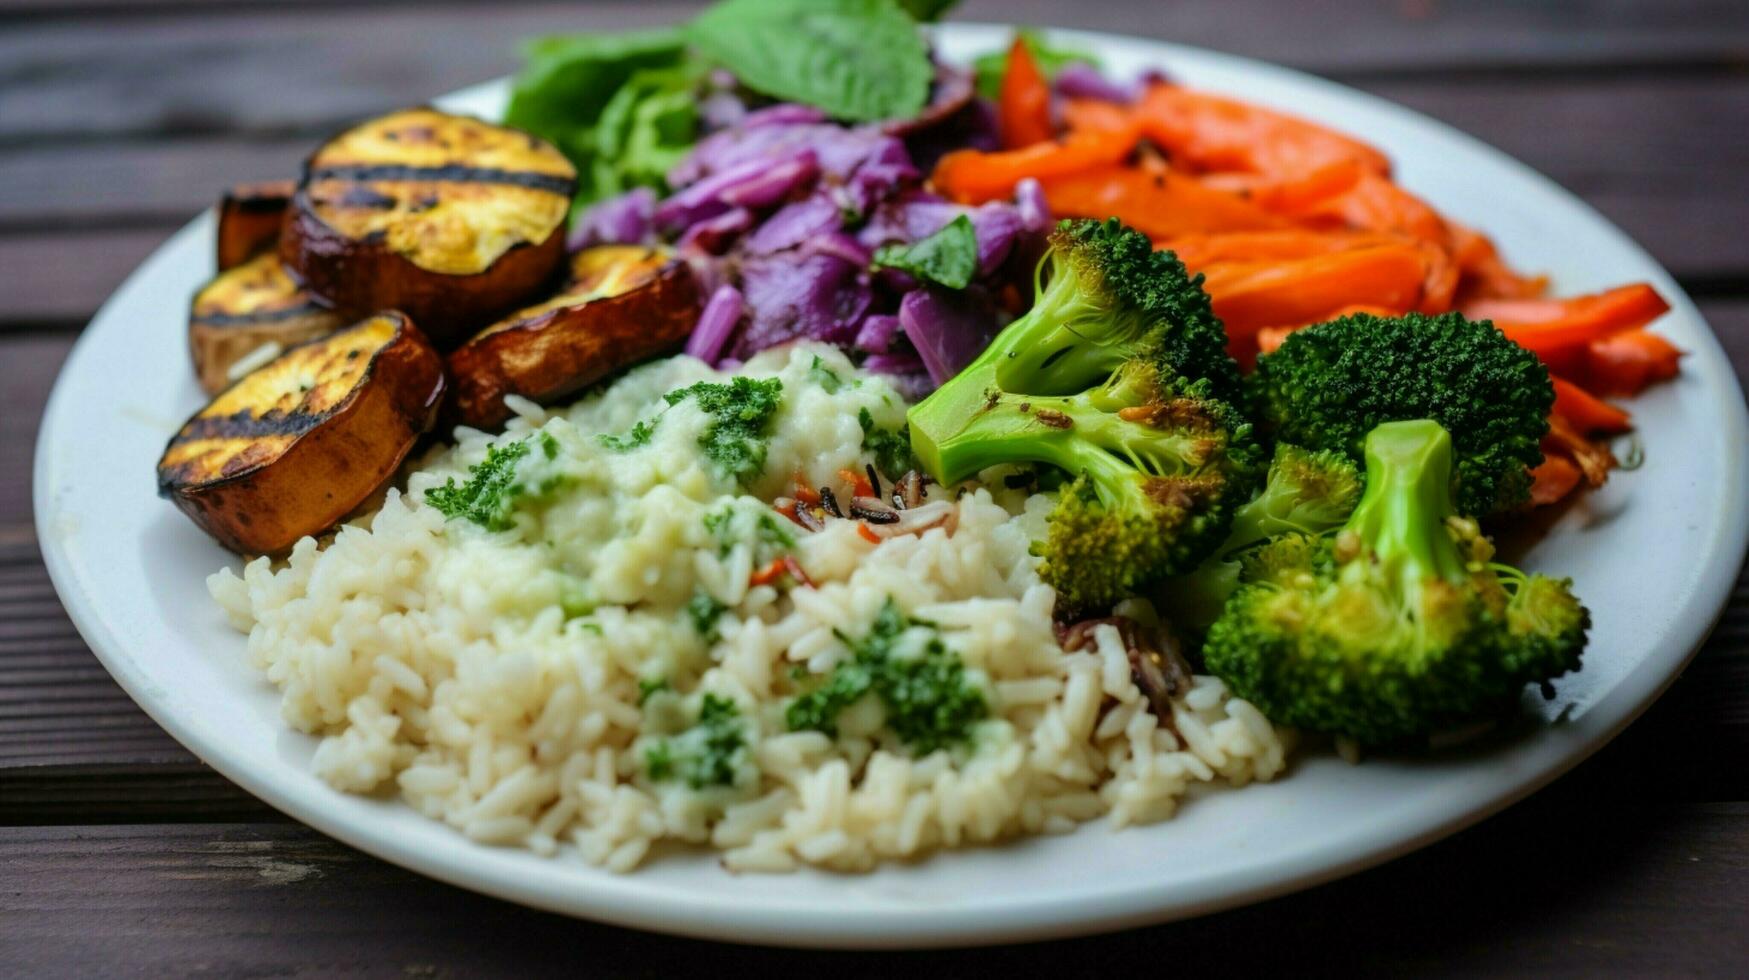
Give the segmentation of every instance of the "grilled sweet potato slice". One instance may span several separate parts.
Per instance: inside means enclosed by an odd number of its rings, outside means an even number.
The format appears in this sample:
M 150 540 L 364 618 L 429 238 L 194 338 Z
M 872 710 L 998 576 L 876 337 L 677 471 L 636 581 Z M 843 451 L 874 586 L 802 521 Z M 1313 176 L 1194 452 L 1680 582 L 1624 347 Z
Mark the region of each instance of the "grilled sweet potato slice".
M 680 345 L 696 324 L 699 312 L 697 289 L 689 267 L 666 250 L 641 246 L 611 245 L 586 249 L 572 256 L 570 279 L 555 297 L 514 313 L 475 335 L 447 357 L 453 389 L 450 411 L 457 421 L 482 429 L 496 428 L 511 416 L 503 398 L 510 393 L 544 403 L 559 400 L 619 370 Z
M 237 185 L 228 190 L 221 199 L 218 208 L 216 236 L 216 252 L 217 268 L 222 271 L 238 266 L 276 244 L 296 183 L 288 180 Z
M 470 118 L 419 107 L 369 121 L 330 140 L 308 159 L 280 240 L 281 256 L 298 280 L 337 309 L 398 309 L 407 313 L 441 347 L 450 346 L 494 318 L 542 293 L 559 273 L 564 257 L 565 224 L 576 182 L 576 170 L 556 148 L 534 136 Z
M 281 350 L 331 333 L 345 324 L 345 318 L 316 301 L 314 297 L 291 280 L 274 252 L 268 251 L 223 272 L 196 293 L 192 301 L 189 322 L 190 352 L 198 382 L 208 394 L 215 394 L 229 385 L 231 368 L 244 357 L 271 343 Z
M 441 359 L 408 317 L 394 311 L 377 314 L 322 339 L 297 346 L 233 384 L 188 421 L 170 441 L 158 465 L 159 491 L 225 546 L 248 555 L 283 552 L 303 536 L 322 533 L 360 505 L 392 477 L 417 438 L 433 426 L 445 386 Z

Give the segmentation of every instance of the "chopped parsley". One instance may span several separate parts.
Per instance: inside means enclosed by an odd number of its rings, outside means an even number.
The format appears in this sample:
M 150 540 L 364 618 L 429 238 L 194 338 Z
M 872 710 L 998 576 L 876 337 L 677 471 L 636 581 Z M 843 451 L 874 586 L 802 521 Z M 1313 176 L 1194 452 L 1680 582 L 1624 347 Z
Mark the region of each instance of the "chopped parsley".
M 704 527 L 716 543 L 719 557 L 727 557 L 737 543 L 748 540 L 754 547 L 755 564 L 761 564 L 796 547 L 795 536 L 781 524 L 772 512 L 763 508 L 756 511 L 731 505 L 720 511 L 706 514 L 703 520 Z
M 746 734 L 738 706 L 732 699 L 708 693 L 703 696 L 696 722 L 683 733 L 656 741 L 645 750 L 645 771 L 650 780 L 657 782 L 678 778 L 696 791 L 715 786 L 732 786 L 745 766 L 748 755 Z
M 602 446 L 614 452 L 624 453 L 648 445 L 653 437 L 659 417 L 646 420 L 639 420 L 625 435 L 598 434 L 597 439 Z
M 638 681 L 639 693 L 637 703 L 641 708 L 651 697 L 659 692 L 672 690 L 671 686 L 667 678 L 645 678 Z
M 834 371 L 827 367 L 820 356 L 814 355 L 809 370 L 809 377 L 828 394 L 835 394 L 844 386 L 844 382 Z
M 972 726 L 987 716 L 988 708 L 983 694 L 967 677 L 962 660 L 947 647 L 931 623 L 909 619 L 889 597 L 864 637 L 854 640 L 840 634 L 852 657 L 838 664 L 819 687 L 794 699 L 785 709 L 785 722 L 790 731 L 817 730 L 836 737 L 838 715 L 869 693 L 877 695 L 885 708 L 885 726 L 918 756 L 967 740 Z M 900 645 L 913 630 L 927 630 L 921 651 L 912 656 L 898 656 Z
M 685 608 L 696 632 L 702 637 L 712 640 L 716 639 L 715 624 L 728 607 L 703 590 L 698 590 L 692 597 Z
M 529 442 L 523 441 L 490 445 L 485 460 L 470 467 L 468 480 L 459 486 L 453 476 L 443 486 L 430 488 L 425 491 L 425 501 L 445 515 L 446 520 L 464 518 L 490 531 L 502 531 L 511 529 L 515 498 L 525 490 L 516 480 L 517 463 L 529 453 Z
M 698 440 L 699 445 L 716 469 L 719 477 L 747 485 L 763 472 L 766 456 L 766 429 L 781 403 L 782 383 L 777 377 L 758 380 L 738 376 L 726 384 L 702 382 L 670 392 L 663 397 L 671 407 L 691 397 L 712 420 Z
M 916 468 L 916 462 L 911 449 L 907 425 L 896 432 L 877 426 L 867 407 L 859 410 L 859 422 L 864 434 L 861 449 L 873 457 L 878 470 L 890 477 L 898 477 Z

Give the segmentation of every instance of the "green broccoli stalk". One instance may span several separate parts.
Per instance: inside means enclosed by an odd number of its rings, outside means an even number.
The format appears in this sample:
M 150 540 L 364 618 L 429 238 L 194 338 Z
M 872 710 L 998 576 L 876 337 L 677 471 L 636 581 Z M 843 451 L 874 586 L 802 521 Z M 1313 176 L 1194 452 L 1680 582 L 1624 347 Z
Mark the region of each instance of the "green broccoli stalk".
M 1045 464 L 1065 472 L 1069 479 L 1050 518 L 1048 538 L 1037 546 L 1045 579 L 1058 589 L 1061 611 L 1072 614 L 1111 605 L 1167 575 L 1192 568 L 1223 540 L 1233 503 L 1246 497 L 1255 479 L 1257 449 L 1249 422 L 1222 396 L 1237 388 L 1237 371 L 1199 285 L 1169 253 L 1155 253 L 1146 237 L 1115 222 L 1064 222 L 1052 236 L 1049 283 L 1041 287 L 1032 310 L 1007 327 L 975 362 L 908 412 L 912 450 L 923 470 L 947 485 L 999 464 Z
M 1225 541 L 1194 571 L 1165 580 L 1158 596 L 1164 612 L 1181 633 L 1192 639 L 1210 627 L 1244 577 L 1242 558 L 1246 551 L 1273 537 L 1294 532 L 1315 537 L 1339 528 L 1352 512 L 1362 493 L 1362 479 L 1358 468 L 1343 453 L 1309 450 L 1287 443 L 1277 443 L 1262 493 L 1236 508 Z
M 1451 432 L 1456 451 L 1457 502 L 1462 513 L 1485 516 L 1518 507 L 1529 498 L 1529 468 L 1542 462 L 1541 444 L 1553 398 L 1552 381 L 1540 360 L 1489 324 L 1451 313 L 1438 316 L 1410 314 L 1399 317 L 1349 316 L 1291 333 L 1276 351 L 1261 357 L 1249 381 L 1260 423 L 1279 438 L 1305 447 L 1343 452 L 1359 463 L 1367 434 L 1382 422 L 1416 419 L 1433 419 Z
M 1245 580 L 1209 631 L 1203 653 L 1208 668 L 1272 719 L 1301 729 L 1348 736 L 1369 745 L 1399 742 L 1462 722 L 1510 704 L 1527 683 L 1540 683 L 1578 667 L 1589 617 L 1566 583 L 1491 563 L 1492 547 L 1471 519 L 1460 517 L 1452 497 L 1453 444 L 1448 431 L 1429 419 L 1380 424 L 1365 440 L 1366 491 L 1347 522 L 1333 537 L 1315 538 L 1295 533 L 1278 537 L 1245 558 Z

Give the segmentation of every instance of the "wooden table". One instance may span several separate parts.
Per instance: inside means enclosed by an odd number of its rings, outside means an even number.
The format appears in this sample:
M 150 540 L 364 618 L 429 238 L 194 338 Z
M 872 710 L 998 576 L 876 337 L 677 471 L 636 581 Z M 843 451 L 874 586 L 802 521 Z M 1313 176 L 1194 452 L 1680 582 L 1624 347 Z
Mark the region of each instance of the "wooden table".
M 217 0 L 0 0 L 0 974 L 629 974 L 762 969 L 878 975 L 921 968 L 1152 972 L 1749 974 L 1749 584 L 1741 581 L 1709 644 L 1667 696 L 1613 745 L 1538 796 L 1472 830 L 1396 863 L 1307 893 L 1196 921 L 1049 946 L 891 957 L 758 950 L 663 938 L 541 914 L 435 883 L 367 857 L 287 820 L 213 773 L 158 729 L 111 681 L 69 624 L 49 584 L 34 540 L 28 485 L 39 412 L 57 369 L 82 325 L 124 274 L 231 181 L 288 176 L 315 139 L 346 121 L 510 71 L 517 38 L 557 29 L 609 29 L 674 20 L 696 5 L 665 0 L 570 4 L 252 3 Z M 1039 0 L 970 0 L 960 16 L 1126 31 L 1267 58 L 1334 77 L 1444 119 L 1527 161 L 1584 197 L 1647 246 L 1693 293 L 1739 369 L 1749 375 L 1749 5 L 1739 0 L 1561 0 L 1532 5 L 1504 0 L 1146 0 L 1069 4 Z M 1649 446 L 1651 465 L 1682 446 Z

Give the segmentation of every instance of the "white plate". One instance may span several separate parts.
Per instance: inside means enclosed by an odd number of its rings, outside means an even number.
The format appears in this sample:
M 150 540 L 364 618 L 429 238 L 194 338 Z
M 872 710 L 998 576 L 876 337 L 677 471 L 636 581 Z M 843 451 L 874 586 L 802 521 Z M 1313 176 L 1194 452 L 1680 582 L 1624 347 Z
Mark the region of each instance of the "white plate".
M 1184 81 L 1309 116 L 1362 136 L 1393 156 L 1403 182 L 1446 212 L 1494 234 L 1515 265 L 1551 272 L 1560 292 L 1578 292 L 1649 279 L 1674 305 L 1656 327 L 1689 353 L 1680 377 L 1633 402 L 1648 461 L 1577 505 L 1531 553 L 1528 565 L 1572 575 L 1596 617 L 1584 671 L 1560 683 L 1556 701 L 1526 700 L 1550 722 L 1518 736 L 1428 761 L 1304 759 L 1281 782 L 1194 799 L 1171 822 L 1115 833 L 1095 822 L 1072 834 L 950 854 L 857 877 L 807 871 L 790 876 L 730 875 L 706 852 L 664 856 L 632 875 L 616 876 L 570 860 L 475 844 L 397 802 L 336 793 L 308 772 L 314 742 L 280 723 L 276 693 L 246 663 L 244 640 L 224 623 L 202 584 L 209 571 L 236 562 L 154 494 L 153 466 L 166 438 L 202 401 L 188 369 L 183 325 L 189 294 L 211 274 L 212 215 L 200 216 L 157 251 L 104 306 L 70 355 L 45 414 L 35 468 L 36 521 L 47 566 L 74 622 L 112 674 L 152 717 L 214 768 L 282 811 L 356 847 L 438 879 L 542 908 L 643 928 L 739 941 L 816 946 L 920 946 L 1062 936 L 1199 914 L 1311 885 L 1377 863 L 1445 836 L 1532 792 L 1597 749 L 1655 699 L 1693 653 L 1724 603 L 1749 536 L 1749 422 L 1732 368 L 1693 305 L 1662 268 L 1593 211 L 1530 169 L 1451 129 L 1383 101 L 1274 66 L 1198 50 L 1102 35 L 1064 34 L 1062 39 L 1098 52 L 1121 76 L 1159 65 Z M 943 51 L 956 61 L 1005 42 L 1006 28 L 952 25 L 940 31 Z M 491 116 L 501 108 L 506 87 L 498 82 L 459 93 L 445 103 Z

